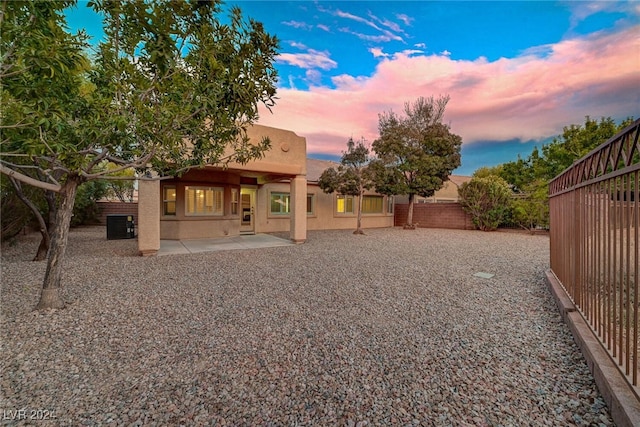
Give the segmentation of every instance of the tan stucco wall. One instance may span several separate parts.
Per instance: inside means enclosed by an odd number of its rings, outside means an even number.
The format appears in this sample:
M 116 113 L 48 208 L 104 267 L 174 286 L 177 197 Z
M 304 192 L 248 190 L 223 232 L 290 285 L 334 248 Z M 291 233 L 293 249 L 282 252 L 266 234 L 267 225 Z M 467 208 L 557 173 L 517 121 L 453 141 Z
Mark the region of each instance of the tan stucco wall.
M 314 215 L 307 215 L 307 230 L 340 229 L 355 229 L 357 224 L 357 209 L 353 214 L 341 215 L 335 213 L 335 203 L 336 194 L 326 194 L 316 184 L 311 183 L 307 185 L 307 194 L 314 194 L 316 203 Z M 288 215 L 270 215 L 270 192 L 290 192 L 289 183 L 270 183 L 259 188 L 257 194 L 257 232 L 278 232 L 289 231 L 290 219 Z M 392 227 L 394 223 L 394 214 L 362 214 L 362 228 L 373 228 Z M 377 194 L 372 191 L 367 194 Z
M 455 175 L 457 176 L 451 176 L 451 179 L 455 179 L 456 183 L 450 180 L 445 181 L 444 185 L 440 190 L 436 191 L 432 197 L 425 198 L 417 195 L 414 200 L 416 203 L 427 202 L 456 202 L 459 200 L 458 191 L 459 186 L 463 182 L 469 181 L 472 177 L 461 176 Z M 408 198 L 406 195 L 396 196 L 396 202 L 400 204 L 408 203 Z
M 254 171 L 263 174 L 271 173 L 276 174 L 299 175 L 306 175 L 306 139 L 288 130 L 280 129 L 259 125 L 254 125 L 247 129 L 247 136 L 252 140 L 259 141 L 264 137 L 269 138 L 271 145 L 271 149 L 264 153 L 263 158 L 248 163 L 244 165 L 235 163 L 230 163 L 227 168 L 245 171 Z M 231 153 L 228 149 L 226 155 Z
M 454 183 L 450 181 L 446 181 L 441 189 L 436 192 L 433 197 L 436 200 L 445 200 L 458 201 L 458 187 Z
M 238 218 L 220 218 L 212 219 L 198 218 L 200 219 L 185 221 L 161 221 L 161 239 L 176 240 L 191 239 L 212 238 L 230 236 L 239 234 L 239 226 L 240 222 Z

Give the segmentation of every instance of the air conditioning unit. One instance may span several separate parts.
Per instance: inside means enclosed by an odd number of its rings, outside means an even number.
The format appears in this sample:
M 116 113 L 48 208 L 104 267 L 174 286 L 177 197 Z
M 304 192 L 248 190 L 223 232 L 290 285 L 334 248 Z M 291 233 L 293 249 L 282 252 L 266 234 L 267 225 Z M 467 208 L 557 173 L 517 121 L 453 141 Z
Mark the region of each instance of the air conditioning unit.
M 133 215 L 106 215 L 107 229 L 107 240 L 124 239 L 135 238 L 135 228 Z

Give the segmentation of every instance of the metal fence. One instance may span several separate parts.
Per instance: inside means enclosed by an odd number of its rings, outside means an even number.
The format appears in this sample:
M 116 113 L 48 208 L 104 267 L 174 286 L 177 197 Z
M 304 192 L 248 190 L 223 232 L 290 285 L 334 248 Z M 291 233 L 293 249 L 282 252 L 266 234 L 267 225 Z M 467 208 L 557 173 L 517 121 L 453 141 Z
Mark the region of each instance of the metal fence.
M 632 386 L 637 388 L 639 380 L 639 326 L 640 304 L 639 283 L 639 212 L 640 166 L 639 119 L 619 133 L 576 162 L 550 183 L 550 214 L 551 268 L 582 315 Z

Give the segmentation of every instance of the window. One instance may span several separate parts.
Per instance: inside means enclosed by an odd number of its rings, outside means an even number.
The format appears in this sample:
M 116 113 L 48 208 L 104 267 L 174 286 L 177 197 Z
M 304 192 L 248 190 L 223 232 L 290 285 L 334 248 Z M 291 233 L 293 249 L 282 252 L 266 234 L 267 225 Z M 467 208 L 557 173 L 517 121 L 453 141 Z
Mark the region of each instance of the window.
M 163 186 L 163 215 L 171 215 L 176 216 L 176 186 Z
M 290 193 L 280 192 L 273 192 L 270 196 L 270 213 L 274 215 L 289 215 L 291 212 L 291 202 Z M 306 203 L 306 213 L 309 215 L 313 215 L 315 210 L 315 194 L 307 194 Z
M 389 214 L 393 214 L 394 203 L 394 199 L 393 196 L 387 196 L 387 213 Z
M 186 186 L 185 191 L 186 215 L 212 215 L 219 216 L 223 215 L 223 188 L 213 187 L 204 187 Z
M 353 213 L 354 209 L 353 196 L 347 195 L 337 195 L 336 213 L 342 214 Z
M 238 195 L 238 189 L 236 188 L 232 188 L 231 191 L 231 214 L 234 215 L 238 215 L 239 200 Z
M 315 211 L 315 194 L 307 194 L 306 203 L 306 207 L 307 205 L 306 211 L 308 215 L 313 215 Z
M 362 212 L 371 214 L 372 213 L 379 213 L 379 214 L 383 213 L 384 206 L 383 202 L 384 200 L 383 196 L 378 196 L 364 195 L 362 202 Z
M 281 193 L 273 192 L 270 196 L 270 213 L 276 215 L 288 215 L 290 212 L 290 193 Z

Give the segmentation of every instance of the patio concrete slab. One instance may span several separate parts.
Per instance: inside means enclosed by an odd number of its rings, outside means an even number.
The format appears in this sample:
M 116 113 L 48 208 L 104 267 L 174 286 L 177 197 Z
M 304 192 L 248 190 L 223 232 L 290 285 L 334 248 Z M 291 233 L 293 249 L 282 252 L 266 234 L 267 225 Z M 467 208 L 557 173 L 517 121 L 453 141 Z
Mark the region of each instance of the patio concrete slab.
M 266 234 L 256 234 L 254 235 L 245 235 L 229 237 L 210 239 L 170 240 L 161 240 L 157 256 L 194 253 L 261 248 L 295 245 L 291 241 Z

